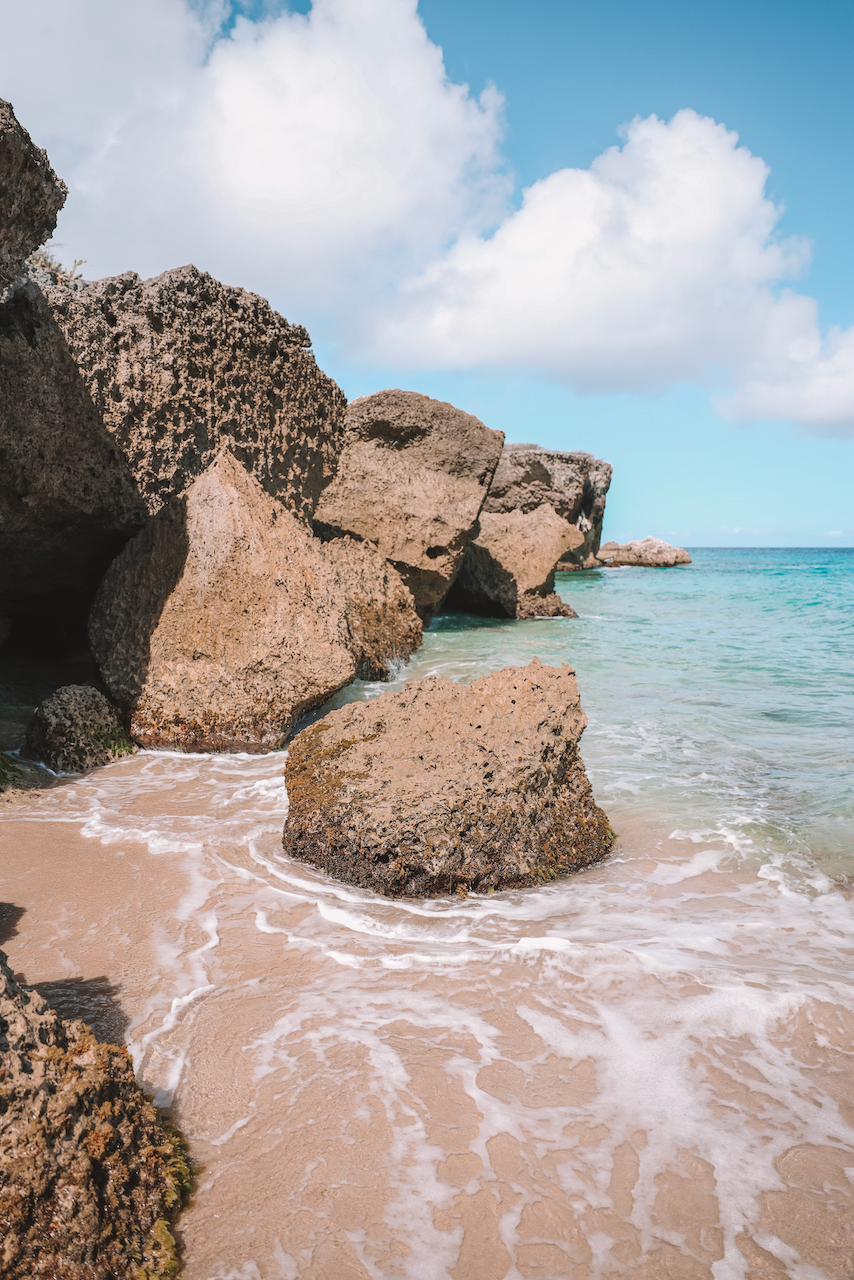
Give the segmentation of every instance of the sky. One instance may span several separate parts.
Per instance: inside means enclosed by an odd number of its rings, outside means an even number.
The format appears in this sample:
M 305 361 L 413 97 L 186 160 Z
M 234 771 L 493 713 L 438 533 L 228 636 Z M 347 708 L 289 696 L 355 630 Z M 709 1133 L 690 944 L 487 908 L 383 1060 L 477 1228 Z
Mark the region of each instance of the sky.
M 0 90 L 70 187 L 55 239 L 62 261 L 84 258 L 89 279 L 133 269 L 145 277 L 191 261 L 226 282 L 255 290 L 312 333 L 317 360 L 352 398 L 390 385 L 452 401 L 517 441 L 592 452 L 615 466 L 604 536 L 622 541 L 651 534 L 685 545 L 854 545 L 854 166 L 851 162 L 853 5 L 829 0 L 696 3 L 548 0 L 314 0 L 139 0 L 131 6 L 102 0 L 0 0 Z

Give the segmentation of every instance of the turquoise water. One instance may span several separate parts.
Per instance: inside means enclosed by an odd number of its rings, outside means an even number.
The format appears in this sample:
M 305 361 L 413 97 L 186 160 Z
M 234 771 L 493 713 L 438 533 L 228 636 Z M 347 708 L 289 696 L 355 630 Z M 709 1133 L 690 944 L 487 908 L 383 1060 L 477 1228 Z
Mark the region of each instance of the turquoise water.
M 577 620 L 496 621 L 458 614 L 440 615 L 426 633 L 424 644 L 393 685 L 431 674 L 465 681 L 537 656 L 545 663 L 569 662 L 575 669 L 589 722 L 581 749 L 599 801 L 707 839 L 716 834 L 743 853 L 788 855 L 814 861 L 832 877 L 854 870 L 854 549 L 697 549 L 691 566 L 669 570 L 621 569 L 558 576 L 557 590 L 580 614 Z M 329 706 L 378 694 L 389 685 L 359 683 L 338 695 Z

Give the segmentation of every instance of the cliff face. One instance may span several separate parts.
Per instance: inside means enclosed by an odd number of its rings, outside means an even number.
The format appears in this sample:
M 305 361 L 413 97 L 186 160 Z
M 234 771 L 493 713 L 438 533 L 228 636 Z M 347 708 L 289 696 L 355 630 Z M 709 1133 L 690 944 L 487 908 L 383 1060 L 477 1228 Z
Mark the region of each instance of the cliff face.
M 508 444 L 504 448 L 484 505 L 484 511 L 493 513 L 530 512 L 547 502 L 560 517 L 576 527 L 583 536 L 581 543 L 566 553 L 564 559 L 570 565 L 582 566 L 599 548 L 607 493 L 612 478 L 612 466 L 585 453 L 547 450 L 536 445 Z
M 397 570 L 412 593 L 420 616 L 427 622 L 456 576 L 499 458 L 504 436 L 456 407 L 413 392 L 388 390 L 354 401 L 347 410 L 345 444 L 335 479 L 319 500 L 314 527 L 324 538 L 347 534 L 374 545 Z
M 35 146 L 27 132 L 16 119 L 11 104 L 0 98 L 0 293 L 16 278 L 26 258 L 52 235 L 56 225 L 56 218 L 65 201 L 67 189 L 51 168 L 45 151 Z

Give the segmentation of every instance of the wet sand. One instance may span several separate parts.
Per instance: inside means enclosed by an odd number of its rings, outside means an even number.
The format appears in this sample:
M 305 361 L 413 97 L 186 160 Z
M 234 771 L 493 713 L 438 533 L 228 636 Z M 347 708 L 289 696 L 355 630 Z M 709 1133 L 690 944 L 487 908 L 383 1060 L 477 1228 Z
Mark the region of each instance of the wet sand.
M 392 902 L 353 890 L 279 854 L 285 797 L 281 757 L 192 757 L 146 752 L 94 774 L 0 806 L 0 935 L 13 967 L 67 1013 L 88 1018 L 102 1037 L 127 1040 L 141 1079 L 184 1129 L 203 1168 L 196 1200 L 180 1224 L 187 1280 L 340 1280 L 401 1276 L 417 1280 L 632 1276 L 633 1280 L 850 1279 L 854 1273 L 854 997 L 850 983 L 854 921 L 852 899 L 821 874 L 743 857 L 724 842 L 681 839 L 608 806 L 621 840 L 610 862 L 546 889 L 479 898 Z

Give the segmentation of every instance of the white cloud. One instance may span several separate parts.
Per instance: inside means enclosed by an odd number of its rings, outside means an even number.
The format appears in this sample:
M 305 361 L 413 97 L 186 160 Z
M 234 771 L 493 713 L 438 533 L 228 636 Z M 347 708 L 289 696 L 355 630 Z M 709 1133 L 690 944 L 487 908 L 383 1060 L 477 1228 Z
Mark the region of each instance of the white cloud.
M 723 126 L 685 109 L 667 123 L 652 117 L 629 124 L 622 145 L 605 151 L 587 170 L 563 169 L 532 185 L 514 211 L 500 150 L 502 102 L 495 89 L 476 98 L 446 78 L 441 50 L 431 43 L 417 14 L 416 0 L 316 0 L 308 16 L 276 9 L 255 23 L 240 17 L 227 36 L 220 30 L 229 0 L 146 0 L 138 5 L 102 0 L 0 0 L 0 88 L 71 187 L 57 236 L 94 276 L 133 268 L 147 275 L 187 261 L 268 295 L 285 314 L 338 333 L 355 353 L 411 367 L 524 368 L 584 392 L 656 392 L 688 380 L 711 387 L 724 414 L 737 419 L 784 418 L 825 434 L 854 435 L 854 331 L 820 332 L 815 301 L 784 287 L 809 265 L 808 244 L 776 235 L 780 211 L 764 192 L 769 170 Z
M 40 0 L 30 5 L 1 0 L 0 86 L 72 190 L 57 235 L 99 275 L 130 268 L 149 273 L 191 260 L 224 278 L 284 297 L 289 311 L 355 304 L 357 294 L 420 267 L 463 230 L 496 219 L 510 190 L 499 155 L 502 99 L 493 88 L 474 101 L 467 88 L 446 80 L 441 50 L 429 41 L 412 0 L 317 0 L 308 16 L 285 11 L 257 23 L 240 16 L 227 38 L 218 34 L 222 4 L 195 11 L 182 0 L 147 0 L 142 6 L 106 0 Z M 27 51 L 39 48 L 37 77 Z

